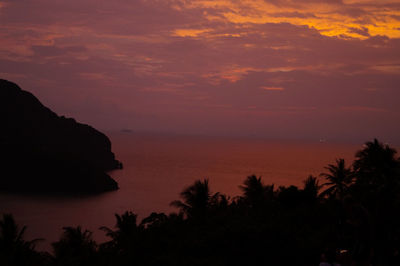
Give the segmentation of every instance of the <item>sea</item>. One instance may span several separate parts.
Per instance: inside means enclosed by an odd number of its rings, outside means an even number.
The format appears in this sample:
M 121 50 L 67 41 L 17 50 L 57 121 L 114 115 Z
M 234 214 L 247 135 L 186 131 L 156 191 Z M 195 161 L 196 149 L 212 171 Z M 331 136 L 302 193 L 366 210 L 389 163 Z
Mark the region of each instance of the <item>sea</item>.
M 357 144 L 341 143 L 333 143 L 324 140 L 302 141 L 273 140 L 258 138 L 189 136 L 154 134 L 143 134 L 128 132 L 109 132 L 108 135 L 112 143 L 112 149 L 117 159 L 123 162 L 124 168 L 109 173 L 119 184 L 120 189 L 94 196 L 77 196 L 73 197 L 6 194 L 0 194 L 0 214 L 9 213 L 13 214 L 19 226 L 28 226 L 25 235 L 26 240 L 39 238 L 44 240 L 37 244 L 37 250 L 51 251 L 51 243 L 59 239 L 65 226 L 79 226 L 92 232 L 94 239 L 100 243 L 109 240 L 98 227 L 105 226 L 112 228 L 115 224 L 115 214 L 121 214 L 126 211 L 137 213 L 139 222 L 153 212 L 178 212 L 169 202 L 179 199 L 180 192 L 196 180 L 208 179 L 211 191 L 223 193 L 232 197 L 241 195 L 240 186 L 248 175 L 261 176 L 264 184 L 273 184 L 277 187 L 290 185 L 303 186 L 303 181 L 310 175 L 318 177 L 328 164 L 334 164 L 336 158 L 344 158 L 349 165 L 353 162 L 356 151 L 362 149 L 362 142 Z M 320 179 L 320 185 L 325 181 Z

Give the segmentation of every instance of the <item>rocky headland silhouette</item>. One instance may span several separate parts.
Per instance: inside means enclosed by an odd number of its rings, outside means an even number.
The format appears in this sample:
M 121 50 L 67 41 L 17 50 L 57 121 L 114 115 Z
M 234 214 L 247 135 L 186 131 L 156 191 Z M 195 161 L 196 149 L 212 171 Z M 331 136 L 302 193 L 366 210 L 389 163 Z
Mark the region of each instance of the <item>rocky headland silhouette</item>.
M 107 136 L 90 126 L 76 122 L 73 118 L 68 118 L 58 115 L 45 106 L 31 93 L 23 90 L 13 82 L 0 79 L 0 116 L 1 120 L 0 141 L 0 190 L 12 192 L 55 193 L 98 193 L 118 189 L 118 184 L 106 172 L 115 169 L 121 168 L 122 164 L 116 160 L 111 150 L 111 143 Z

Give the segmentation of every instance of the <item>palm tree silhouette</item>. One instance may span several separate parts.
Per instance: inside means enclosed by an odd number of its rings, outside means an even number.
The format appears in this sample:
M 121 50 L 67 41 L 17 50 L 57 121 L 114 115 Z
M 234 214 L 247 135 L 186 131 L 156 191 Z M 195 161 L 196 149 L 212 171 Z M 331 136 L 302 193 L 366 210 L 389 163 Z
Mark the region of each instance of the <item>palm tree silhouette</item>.
M 170 205 L 179 208 L 181 212 L 185 214 L 189 218 L 204 218 L 206 214 L 208 208 L 210 204 L 210 200 L 211 196 L 208 179 L 202 180 L 204 181 L 198 180 L 192 185 L 183 190 L 180 194 L 180 196 L 184 201 L 178 200 L 174 201 L 170 203 Z
M 3 218 L 0 222 L 0 242 L 3 248 L 10 247 L 17 244 L 23 243 L 23 236 L 25 232 L 26 228 L 26 226 L 24 226 L 20 231 L 12 215 L 10 214 L 5 214 L 4 213 Z
M 336 159 L 336 165 L 330 164 L 325 168 L 330 172 L 326 173 L 321 173 L 321 176 L 327 179 L 328 182 L 325 183 L 321 186 L 328 186 L 328 188 L 321 193 L 321 197 L 327 196 L 330 198 L 342 199 L 346 191 L 353 180 L 354 175 L 351 168 L 346 168 L 344 159 Z
M 314 202 L 318 199 L 318 193 L 322 186 L 318 184 L 320 183 L 319 182 L 317 178 L 311 175 L 309 175 L 309 177 L 302 183 L 304 183 L 303 192 L 307 200 Z
M 108 237 L 112 238 L 112 244 L 120 250 L 123 251 L 131 250 L 136 242 L 137 240 L 137 235 L 140 229 L 137 225 L 137 215 L 132 212 L 127 211 L 121 215 L 115 214 L 116 220 L 116 224 L 115 226 L 116 230 L 113 230 L 107 227 L 102 227 L 99 229 L 105 231 Z
M 243 197 L 246 203 L 251 207 L 259 206 L 260 205 L 264 203 L 268 200 L 273 198 L 274 189 L 274 185 L 265 186 L 262 182 L 261 177 L 256 178 L 255 174 L 247 177 L 242 186 L 238 187 L 243 191 L 244 197 Z
M 152 212 L 150 215 L 142 220 L 139 226 L 144 228 L 146 229 L 150 228 L 159 227 L 165 223 L 168 219 L 168 216 L 163 213 L 160 213 Z
M 391 148 L 387 145 L 382 144 L 376 138 L 371 142 L 367 142 L 363 150 L 358 151 L 356 154 L 357 159 L 354 161 L 353 165 L 357 178 L 357 183 L 367 185 L 375 185 L 379 186 L 385 183 L 388 184 L 388 183 L 399 182 L 398 180 L 394 180 L 398 173 L 395 172 L 399 170 L 399 160 L 395 159 L 396 150 Z
M 217 192 L 210 198 L 210 204 L 213 209 L 221 211 L 221 210 L 226 209 L 229 205 L 231 201 L 231 198 L 228 196 L 224 194 Z
M 97 246 L 92 237 L 92 232 L 87 230 L 83 231 L 80 226 L 76 227 L 63 227 L 64 231 L 59 241 L 52 244 L 53 249 L 55 258 L 56 264 L 65 265 L 95 265 L 95 259 Z
M 3 218 L 0 221 L 0 264 L 9 265 L 25 265 L 25 263 L 38 259 L 39 255 L 34 249 L 37 242 L 43 239 L 36 239 L 29 241 L 24 241 L 24 235 L 27 227 L 24 225 L 20 231 L 19 228 L 11 214 L 3 214 Z

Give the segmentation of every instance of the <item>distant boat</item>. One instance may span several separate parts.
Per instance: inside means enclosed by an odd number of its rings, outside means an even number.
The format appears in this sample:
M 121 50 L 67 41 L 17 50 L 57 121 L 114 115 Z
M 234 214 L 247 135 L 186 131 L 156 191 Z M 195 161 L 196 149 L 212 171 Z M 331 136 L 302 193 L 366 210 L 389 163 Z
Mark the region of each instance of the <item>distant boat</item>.
M 122 129 L 121 132 L 126 133 L 133 133 L 133 131 L 129 129 Z
M 325 143 L 328 141 L 326 139 L 322 138 L 320 138 L 319 141 L 321 143 Z

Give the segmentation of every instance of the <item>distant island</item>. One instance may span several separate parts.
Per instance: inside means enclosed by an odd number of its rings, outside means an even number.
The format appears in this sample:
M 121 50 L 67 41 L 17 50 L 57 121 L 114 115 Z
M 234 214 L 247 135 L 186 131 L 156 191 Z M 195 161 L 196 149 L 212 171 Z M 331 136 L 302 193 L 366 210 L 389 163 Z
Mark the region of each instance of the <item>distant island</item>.
M 107 136 L 90 126 L 76 122 L 73 118 L 67 118 L 63 116 L 59 116 L 41 103 L 34 95 L 21 89 L 18 85 L 9 81 L 0 79 L 0 114 L 1 118 L 0 143 L 0 191 L 44 193 L 99 193 L 118 189 L 118 184 L 106 172 L 115 169 L 121 168 L 122 164 L 116 160 L 111 150 L 111 143 Z

